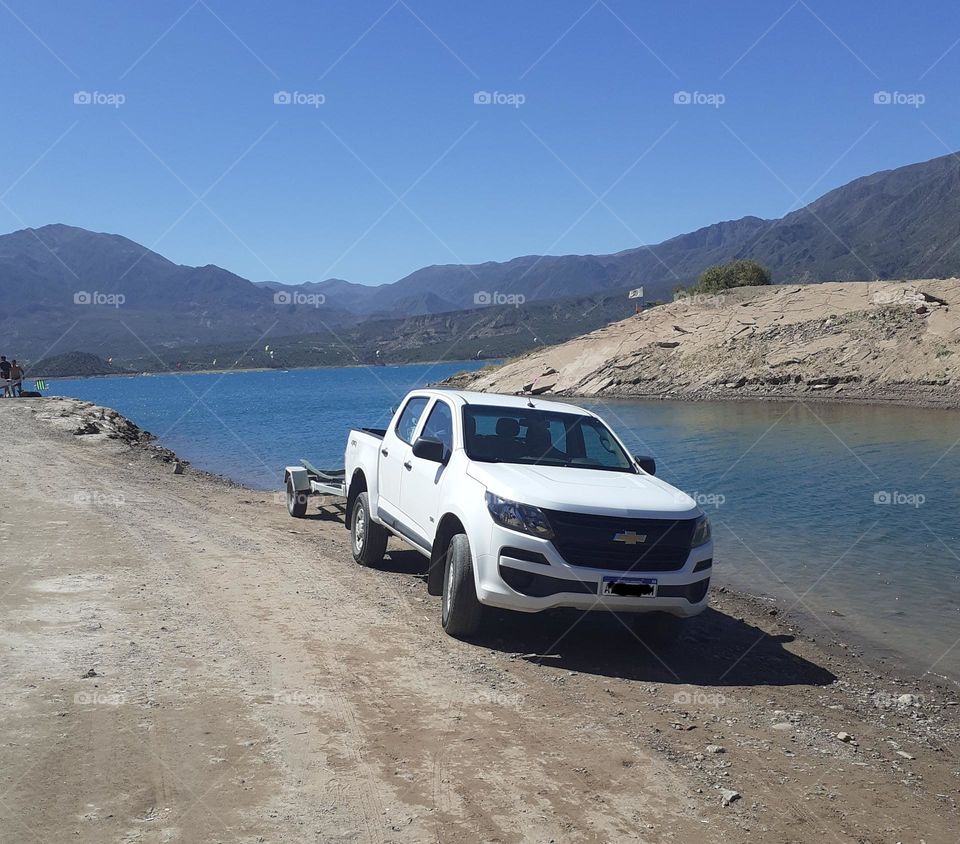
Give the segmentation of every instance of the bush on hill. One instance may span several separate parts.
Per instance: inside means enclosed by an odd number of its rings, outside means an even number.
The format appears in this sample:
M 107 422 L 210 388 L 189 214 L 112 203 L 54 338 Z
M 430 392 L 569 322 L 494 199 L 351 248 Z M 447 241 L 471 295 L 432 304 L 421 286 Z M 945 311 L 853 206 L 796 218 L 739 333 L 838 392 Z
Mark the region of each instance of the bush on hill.
M 771 285 L 771 274 L 769 270 L 754 260 L 746 259 L 740 259 L 725 264 L 709 267 L 701 273 L 694 291 L 698 293 L 714 293 L 740 286 Z

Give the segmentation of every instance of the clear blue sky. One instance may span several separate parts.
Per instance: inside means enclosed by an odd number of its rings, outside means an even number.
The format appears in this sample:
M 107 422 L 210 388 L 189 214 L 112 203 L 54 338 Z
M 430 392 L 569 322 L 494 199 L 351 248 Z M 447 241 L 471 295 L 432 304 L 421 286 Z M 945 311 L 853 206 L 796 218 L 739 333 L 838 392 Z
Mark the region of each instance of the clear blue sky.
M 0 93 L 0 231 L 59 222 L 126 235 L 183 264 L 218 264 L 251 279 L 298 282 L 334 276 L 365 283 L 390 282 L 425 264 L 498 260 L 531 253 L 603 253 L 650 243 L 717 221 L 752 214 L 773 218 L 857 176 L 938 156 L 960 147 L 960 4 L 933 3 L 748 0 L 744 2 L 490 2 L 470 4 L 436 0 L 358 0 L 350 3 L 236 2 L 222 0 L 78 3 L 1 0 L 0 53 L 5 78 Z M 323 105 L 273 103 L 277 91 L 324 95 Z M 923 105 L 873 103 L 877 91 L 924 95 Z M 523 105 L 473 103 L 476 91 L 523 95 Z M 73 103 L 79 91 L 123 95 L 123 105 Z M 723 105 L 674 103 L 679 91 L 723 95 Z

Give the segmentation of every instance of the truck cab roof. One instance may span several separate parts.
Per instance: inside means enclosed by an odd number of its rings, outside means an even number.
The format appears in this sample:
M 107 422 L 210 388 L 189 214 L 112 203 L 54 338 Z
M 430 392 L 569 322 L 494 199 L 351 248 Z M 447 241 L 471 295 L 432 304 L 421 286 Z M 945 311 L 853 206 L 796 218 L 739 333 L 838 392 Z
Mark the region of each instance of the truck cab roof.
M 535 396 L 523 396 L 439 388 L 428 388 L 410 391 L 409 395 L 424 395 L 450 398 L 459 406 L 472 405 L 525 408 L 532 408 L 583 415 L 592 416 L 593 414 L 583 408 L 571 404 L 542 399 Z

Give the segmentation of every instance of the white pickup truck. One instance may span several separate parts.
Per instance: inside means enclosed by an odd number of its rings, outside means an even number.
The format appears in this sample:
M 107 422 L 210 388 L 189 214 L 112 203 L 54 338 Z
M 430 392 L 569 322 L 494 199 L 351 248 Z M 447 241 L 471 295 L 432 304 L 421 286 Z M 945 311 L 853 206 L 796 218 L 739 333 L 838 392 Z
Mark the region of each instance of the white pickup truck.
M 691 497 L 654 476 L 654 460 L 633 456 L 597 415 L 576 406 L 522 397 L 425 388 L 408 393 L 385 431 L 367 429 L 350 431 L 345 458 L 346 525 L 351 531 L 353 557 L 358 564 L 372 567 L 382 560 L 391 534 L 429 558 L 428 593 L 442 596 L 441 626 L 452 636 L 466 639 L 481 627 L 485 606 L 532 613 L 556 607 L 657 614 L 657 626 L 674 632 L 676 619 L 697 615 L 706 607 L 714 551 L 708 520 Z M 291 508 L 304 507 L 310 484 L 304 470 L 287 467 L 287 490 Z

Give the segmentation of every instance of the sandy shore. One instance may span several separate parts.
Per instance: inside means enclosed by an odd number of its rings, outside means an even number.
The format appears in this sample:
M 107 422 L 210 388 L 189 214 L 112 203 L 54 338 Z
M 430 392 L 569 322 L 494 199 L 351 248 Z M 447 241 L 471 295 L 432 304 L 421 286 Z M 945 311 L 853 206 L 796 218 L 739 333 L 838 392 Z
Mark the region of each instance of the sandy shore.
M 859 282 L 736 288 L 717 295 L 690 295 L 561 344 L 534 351 L 495 368 L 453 376 L 447 384 L 494 392 L 614 398 L 747 399 L 846 401 L 951 408 L 960 408 L 960 309 L 956 308 L 960 282 L 952 279 L 903 282 Z
M 150 447 L 123 418 L 73 399 L 0 401 L 0 446 L 9 458 L 0 492 L 0 714 L 0 839 L 7 841 L 453 841 L 956 842 L 960 821 L 960 694 L 934 681 L 882 675 L 858 654 L 802 633 L 794 618 L 763 601 L 717 591 L 707 612 L 674 647 L 646 646 L 613 616 L 498 616 L 488 636 L 473 646 L 449 639 L 440 631 L 438 600 L 426 595 L 419 556 L 392 546 L 382 570 L 360 569 L 350 561 L 346 533 L 333 513 L 291 521 L 279 496 L 256 493 L 192 471 L 174 475 L 169 453 Z

